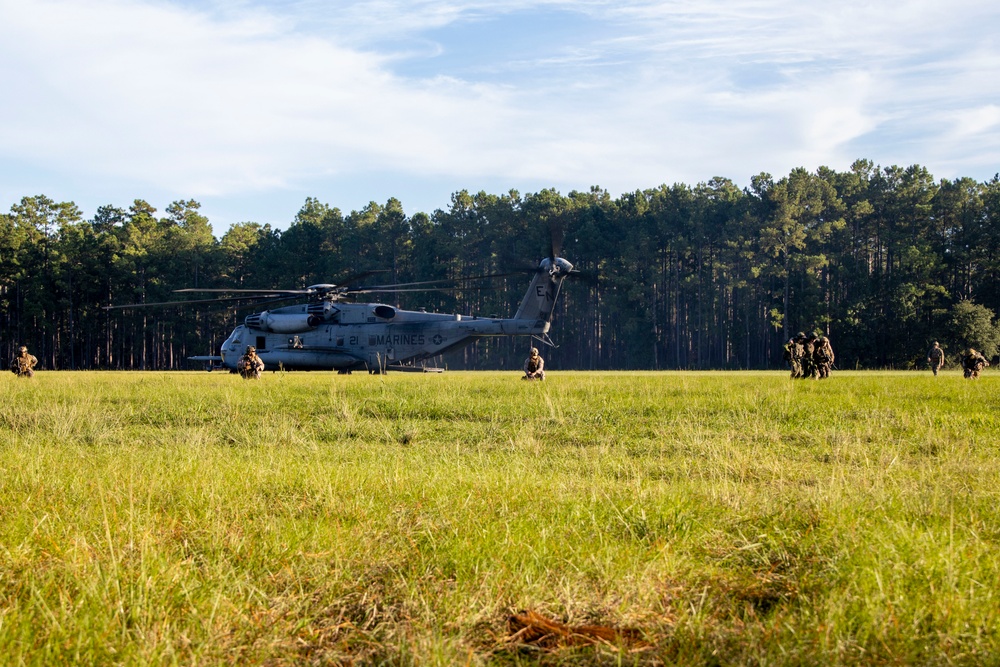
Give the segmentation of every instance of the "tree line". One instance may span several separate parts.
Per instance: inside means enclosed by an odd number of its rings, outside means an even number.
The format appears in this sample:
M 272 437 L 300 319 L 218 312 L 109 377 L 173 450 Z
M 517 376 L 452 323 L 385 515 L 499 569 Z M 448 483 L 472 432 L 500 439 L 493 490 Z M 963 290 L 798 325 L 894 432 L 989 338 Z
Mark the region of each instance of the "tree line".
M 970 345 L 993 357 L 999 338 L 994 315 L 1000 304 L 1000 180 L 935 180 L 924 166 L 882 167 L 860 159 L 848 171 L 796 169 L 778 180 L 762 172 L 743 189 L 724 177 L 695 185 L 677 184 L 612 196 L 600 187 L 563 195 L 551 189 L 529 194 L 454 193 L 449 208 L 407 216 L 396 198 L 348 213 L 309 197 L 285 230 L 253 222 L 234 224 L 218 239 L 196 200 L 172 202 L 162 214 L 141 199 L 124 208 L 104 205 L 88 220 L 73 202 L 56 202 L 43 195 L 25 197 L 0 216 L 0 331 L 5 361 L 24 343 L 48 369 L 173 369 L 189 367 L 186 356 L 217 353 L 221 341 L 253 308 L 207 304 L 107 310 L 107 305 L 169 302 L 180 288 L 297 288 L 364 275 L 366 284 L 464 278 L 462 290 L 380 295 L 379 300 L 406 308 L 489 316 L 512 316 L 539 259 L 549 254 L 554 242 L 580 272 L 564 284 L 545 358 L 552 369 L 750 369 L 782 367 L 782 344 L 798 331 L 819 331 L 832 338 L 839 368 L 911 368 L 923 363 L 929 344 L 938 339 L 951 358 Z M 438 360 L 451 368 L 492 369 L 520 367 L 528 341 L 492 338 Z

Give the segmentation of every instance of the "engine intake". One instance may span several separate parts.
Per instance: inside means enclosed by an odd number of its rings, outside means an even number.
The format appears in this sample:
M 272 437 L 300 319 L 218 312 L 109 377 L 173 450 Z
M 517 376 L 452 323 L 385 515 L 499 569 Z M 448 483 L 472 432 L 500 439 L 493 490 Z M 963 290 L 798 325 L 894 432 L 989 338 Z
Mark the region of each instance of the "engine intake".
M 245 318 L 245 324 L 248 328 L 275 333 L 300 333 L 313 330 L 323 322 L 323 317 L 313 314 L 277 314 L 264 311 L 265 312 L 250 315 Z

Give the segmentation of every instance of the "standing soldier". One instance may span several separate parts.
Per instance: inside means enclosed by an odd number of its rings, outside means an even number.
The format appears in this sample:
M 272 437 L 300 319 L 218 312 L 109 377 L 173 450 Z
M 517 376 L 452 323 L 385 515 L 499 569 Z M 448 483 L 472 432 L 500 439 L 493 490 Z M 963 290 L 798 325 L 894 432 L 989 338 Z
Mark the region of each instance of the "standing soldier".
M 814 346 L 814 361 L 819 380 L 829 377 L 835 358 L 831 343 L 827 337 L 820 335 L 817 339 Z
M 804 377 L 803 372 L 803 359 L 805 355 L 805 350 L 804 346 L 806 339 L 804 332 L 799 332 L 785 344 L 784 349 L 785 351 L 784 355 L 785 359 L 789 364 L 791 369 L 790 376 L 793 379 Z
M 972 348 L 969 348 L 963 357 L 962 364 L 965 379 L 978 379 L 982 370 L 990 365 L 984 356 Z
M 237 370 L 243 379 L 260 379 L 262 371 L 264 370 L 264 363 L 257 354 L 254 346 L 248 346 L 244 355 L 242 356 L 237 364 Z
M 525 374 L 522 379 L 529 380 L 536 380 L 544 381 L 545 377 L 544 366 L 544 360 L 540 357 L 538 349 L 533 347 L 530 351 L 530 355 L 525 361 L 523 369 Z
M 783 346 L 783 360 L 792 368 L 793 351 L 793 347 L 794 339 L 789 339 Z M 794 369 L 792 369 L 793 378 L 794 376 Z
M 938 342 L 934 341 L 932 346 L 927 354 L 927 360 L 930 365 L 933 375 L 937 375 L 939 370 L 944 366 L 944 354 Z
M 26 346 L 20 346 L 18 350 L 18 355 L 14 357 L 11 363 L 11 371 L 19 377 L 33 377 L 34 373 L 34 369 L 37 364 L 37 358 L 28 353 Z
M 802 359 L 802 378 L 818 378 L 818 371 L 815 361 L 815 355 L 817 343 L 817 336 L 812 334 L 805 339 L 803 345 L 804 351 Z

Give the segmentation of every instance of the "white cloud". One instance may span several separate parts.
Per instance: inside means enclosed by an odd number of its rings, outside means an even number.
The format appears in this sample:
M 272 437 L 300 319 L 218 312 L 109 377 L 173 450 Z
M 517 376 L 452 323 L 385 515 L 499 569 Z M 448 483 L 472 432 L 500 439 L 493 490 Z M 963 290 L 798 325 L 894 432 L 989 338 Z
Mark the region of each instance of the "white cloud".
M 4 68 L 4 88 L 17 90 L 16 101 L 0 111 L 3 150 L 47 161 L 86 161 L 89 167 L 113 176 L 146 175 L 150 180 L 173 182 L 178 189 L 198 194 L 281 185 L 298 173 L 373 168 L 395 161 L 439 170 L 458 155 L 451 147 L 480 143 L 487 132 L 494 133 L 512 110 L 504 108 L 503 90 L 444 79 L 408 83 L 383 70 L 379 56 L 336 46 L 336 42 L 284 32 L 279 23 L 256 20 L 221 23 L 207 16 L 166 6 L 121 2 L 90 3 L 86 6 L 46 2 L 4 6 L 4 60 L 19 60 L 18 68 Z
M 1000 107 L 995 104 L 991 104 L 969 109 L 959 110 L 954 115 L 954 126 L 951 134 L 956 138 L 964 138 L 975 137 L 996 131 L 1000 125 Z
M 7 99 L 0 107 L 0 163 L 29 165 L 84 182 L 115 182 L 154 186 L 184 197 L 236 197 L 274 190 L 298 191 L 317 180 L 355 179 L 362 173 L 416 183 L 436 178 L 452 191 L 483 182 L 568 189 L 598 184 L 618 192 L 675 181 L 693 183 L 719 174 L 740 180 L 765 169 L 779 175 L 796 166 L 845 168 L 857 157 L 938 165 L 964 176 L 962 168 L 989 169 L 988 156 L 996 155 L 999 50 L 992 35 L 1000 11 L 985 3 L 963 0 L 946 6 L 921 0 L 900 3 L 847 1 L 830 8 L 786 0 L 585 1 L 387 0 L 352 2 L 223 0 L 190 5 L 152 0 L 0 0 L 0 83 Z M 496 15 L 554 10 L 584 17 L 597 29 L 530 52 L 504 51 L 457 75 L 454 48 L 441 28 L 477 25 L 485 32 Z M 420 74 L 405 74 L 409 60 L 421 63 Z

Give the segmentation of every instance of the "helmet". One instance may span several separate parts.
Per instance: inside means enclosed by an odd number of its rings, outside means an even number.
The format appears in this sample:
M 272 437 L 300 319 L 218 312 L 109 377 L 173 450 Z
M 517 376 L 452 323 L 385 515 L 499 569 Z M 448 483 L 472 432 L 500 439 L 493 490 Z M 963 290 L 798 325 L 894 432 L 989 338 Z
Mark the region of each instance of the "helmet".
M 532 347 L 530 351 L 531 356 L 538 356 L 539 352 L 537 348 Z
M 800 331 L 796 334 L 796 338 L 801 339 L 807 338 L 806 337 L 805 333 Z
M 247 353 L 255 352 L 256 350 L 257 349 L 253 346 L 248 346 L 246 350 Z
M 26 353 L 27 351 L 27 347 L 25 346 L 20 346 L 18 350 L 18 351 L 22 353 Z

